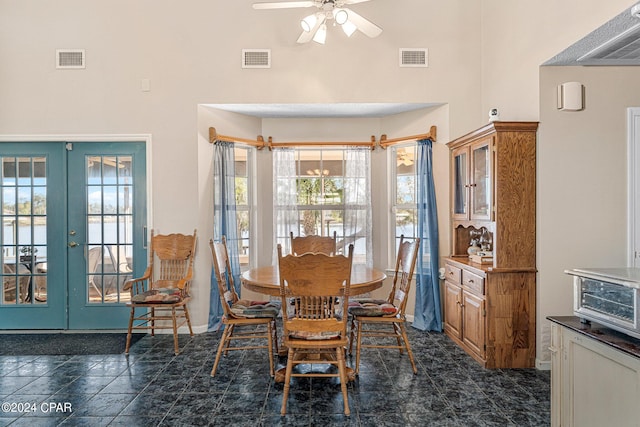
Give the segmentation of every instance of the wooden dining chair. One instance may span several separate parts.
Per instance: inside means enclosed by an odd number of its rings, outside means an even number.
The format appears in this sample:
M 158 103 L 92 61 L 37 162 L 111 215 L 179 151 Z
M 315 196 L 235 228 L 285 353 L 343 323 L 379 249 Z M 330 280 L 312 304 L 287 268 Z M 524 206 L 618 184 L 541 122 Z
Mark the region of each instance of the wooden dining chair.
M 405 309 L 415 267 L 420 243 L 420 239 L 416 238 L 413 242 L 403 241 L 405 236 L 401 235 L 392 287 L 386 300 L 361 299 L 351 301 L 348 311 L 351 316 L 351 330 L 349 342 L 349 354 L 352 354 L 353 342 L 357 339 L 356 350 L 356 361 L 355 374 L 359 373 L 361 348 L 398 349 L 402 353 L 406 350 L 415 375 L 417 373 L 417 369 L 406 330 Z M 363 340 L 371 338 L 381 338 L 383 343 Z M 386 343 L 390 337 L 394 340 L 395 344 Z
M 211 238 L 209 243 L 211 251 L 216 281 L 224 314 L 222 320 L 224 327 L 223 333 L 219 343 L 211 375 L 215 376 L 222 353 L 226 354 L 230 351 L 260 349 L 268 349 L 270 375 L 274 377 L 274 344 L 277 355 L 278 350 L 276 320 L 280 310 L 280 301 L 274 301 L 257 302 L 239 299 L 235 287 L 229 259 L 225 235 L 220 242 L 214 242 Z M 267 343 L 260 345 L 252 342 L 257 339 L 264 339 Z M 247 342 L 244 346 L 239 345 L 231 346 L 232 342 Z
M 290 232 L 291 242 L 292 254 L 297 255 L 301 255 L 305 253 L 323 253 L 329 255 L 337 253 L 337 234 L 334 230 L 333 236 L 325 236 L 311 235 L 294 237 L 293 232 Z
M 347 313 L 342 310 L 348 304 L 350 289 L 350 281 L 353 253 L 353 245 L 349 246 L 348 257 L 340 255 L 330 256 L 320 253 L 306 253 L 300 256 L 290 255 L 282 256 L 282 246 L 278 244 L 278 254 L 280 281 L 280 293 L 282 301 L 284 345 L 288 350 L 281 414 L 285 416 L 287 403 L 292 377 L 340 377 L 345 415 L 350 415 L 347 392 L 347 370 L 345 358 L 345 349 L 348 342 L 347 329 Z M 293 372 L 296 365 L 309 363 L 337 366 L 339 373 L 325 372 Z M 338 308 L 339 297 L 343 304 Z M 288 305 L 288 301 L 293 301 L 293 305 Z M 313 356 L 319 357 L 310 361 Z
M 122 291 L 131 291 L 131 300 L 126 305 L 131 308 L 125 352 L 128 355 L 133 330 L 150 330 L 153 337 L 156 329 L 173 329 L 174 353 L 179 355 L 178 327 L 187 324 L 191 337 L 193 333 L 187 303 L 191 300 L 190 287 L 193 275 L 193 266 L 197 238 L 195 229 L 192 235 L 177 234 L 161 235 L 155 235 L 152 229 L 149 250 L 149 262 L 143 276 L 126 281 Z M 141 314 L 136 315 L 136 309 L 143 310 Z M 166 321 L 172 322 L 167 326 Z

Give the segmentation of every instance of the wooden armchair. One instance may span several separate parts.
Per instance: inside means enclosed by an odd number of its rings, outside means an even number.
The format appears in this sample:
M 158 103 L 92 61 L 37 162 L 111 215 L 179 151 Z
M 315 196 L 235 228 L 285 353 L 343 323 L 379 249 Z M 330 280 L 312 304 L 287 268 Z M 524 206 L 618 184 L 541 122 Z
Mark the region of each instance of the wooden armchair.
M 355 374 L 359 374 L 361 348 L 375 348 L 398 349 L 401 354 L 406 350 L 415 375 L 417 373 L 417 369 L 405 327 L 405 309 L 417 258 L 420 239 L 416 239 L 412 242 L 404 241 L 404 236 L 401 236 L 392 286 L 391 290 L 386 300 L 361 299 L 352 301 L 348 310 L 352 318 L 349 345 L 349 354 L 352 354 L 353 340 L 357 337 L 356 362 Z M 363 338 L 374 338 L 393 339 L 394 344 L 382 344 L 363 341 Z M 369 329 L 365 325 L 375 325 Z
M 230 351 L 253 349 L 268 349 L 270 369 L 270 375 L 274 377 L 274 366 L 273 345 L 278 352 L 276 320 L 280 310 L 280 302 L 275 303 L 268 301 L 262 303 L 245 300 L 240 300 L 235 290 L 234 281 L 231 270 L 226 243 L 226 239 L 223 235 L 221 242 L 214 243 L 211 239 L 209 243 L 213 261 L 214 270 L 224 314 L 223 318 L 224 330 L 219 343 L 213 367 L 210 376 L 215 376 L 222 353 L 226 354 Z M 266 339 L 266 344 L 260 345 L 253 342 L 257 339 Z M 230 345 L 234 342 L 246 342 L 246 345 Z
M 300 256 L 288 255 L 283 257 L 281 245 L 278 245 L 280 288 L 283 310 L 284 346 L 288 348 L 288 353 L 281 413 L 286 415 L 286 408 L 292 377 L 340 377 L 345 415 L 350 415 L 347 392 L 347 369 L 345 359 L 345 349 L 348 341 L 347 332 L 347 313 L 342 308 L 346 309 L 349 300 L 351 271 L 354 245 L 350 245 L 348 257 L 340 255 L 330 256 L 320 253 L 307 253 Z M 338 373 L 324 372 L 293 372 L 294 366 L 308 363 L 338 366 Z M 311 355 L 320 356 L 310 361 Z M 338 307 L 339 298 L 343 305 Z M 288 301 L 293 301 L 293 305 L 288 305 Z
M 179 355 L 178 328 L 186 323 L 191 336 L 193 335 L 187 304 L 191 298 L 189 290 L 193 274 L 193 263 L 195 255 L 196 239 L 196 229 L 192 235 L 175 234 L 163 235 L 155 235 L 152 229 L 149 252 L 149 263 L 142 277 L 126 280 L 123 290 L 131 291 L 131 301 L 127 304 L 131 309 L 125 353 L 129 352 L 132 330 L 151 330 L 151 336 L 155 334 L 155 329 L 173 329 L 174 347 L 175 354 Z M 144 313 L 136 315 L 136 309 L 143 309 Z M 170 326 L 163 323 L 158 326 L 158 322 L 171 321 Z M 136 321 L 140 322 L 134 325 Z
M 297 255 L 301 255 L 305 253 L 323 253 L 328 255 L 337 254 L 337 235 L 334 230 L 333 237 L 327 236 L 320 236 L 314 235 L 294 237 L 293 232 L 290 232 L 291 242 L 292 254 Z

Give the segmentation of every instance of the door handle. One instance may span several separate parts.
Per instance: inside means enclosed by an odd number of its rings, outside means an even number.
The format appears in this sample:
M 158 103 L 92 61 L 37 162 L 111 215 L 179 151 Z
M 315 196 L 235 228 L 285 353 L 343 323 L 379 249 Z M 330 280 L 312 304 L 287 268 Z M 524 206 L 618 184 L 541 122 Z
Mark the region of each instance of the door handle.
M 78 243 L 74 241 L 70 241 L 68 244 L 68 246 L 73 248 L 74 247 L 78 246 Z

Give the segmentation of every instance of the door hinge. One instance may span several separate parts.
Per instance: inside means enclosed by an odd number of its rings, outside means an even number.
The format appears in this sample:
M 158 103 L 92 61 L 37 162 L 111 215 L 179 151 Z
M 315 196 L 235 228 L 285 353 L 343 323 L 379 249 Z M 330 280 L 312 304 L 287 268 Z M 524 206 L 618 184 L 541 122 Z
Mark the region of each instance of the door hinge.
M 483 309 L 482 312 L 482 316 L 485 317 L 486 317 L 486 309 Z
M 66 143 L 65 145 L 65 149 L 68 151 L 72 151 L 73 149 L 73 143 Z

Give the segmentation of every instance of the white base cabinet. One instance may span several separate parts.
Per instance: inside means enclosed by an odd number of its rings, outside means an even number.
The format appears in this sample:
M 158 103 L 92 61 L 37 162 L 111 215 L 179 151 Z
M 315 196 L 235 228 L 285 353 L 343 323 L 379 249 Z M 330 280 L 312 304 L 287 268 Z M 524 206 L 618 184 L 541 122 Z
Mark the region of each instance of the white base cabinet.
M 551 426 L 606 427 L 640 426 L 640 358 L 636 357 L 597 340 L 556 323 L 552 323 L 552 336 L 551 347 L 552 361 L 551 384 Z

